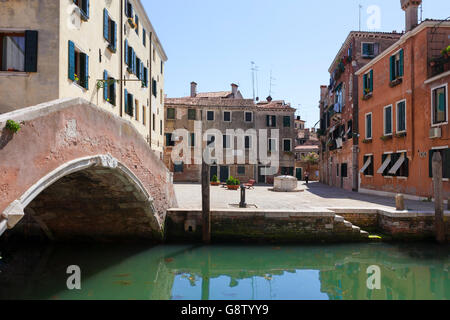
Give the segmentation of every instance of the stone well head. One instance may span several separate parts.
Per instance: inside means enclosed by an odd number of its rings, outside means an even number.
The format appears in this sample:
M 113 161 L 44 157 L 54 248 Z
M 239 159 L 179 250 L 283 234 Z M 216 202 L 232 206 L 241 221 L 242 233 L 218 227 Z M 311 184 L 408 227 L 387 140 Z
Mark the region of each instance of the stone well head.
M 274 189 L 275 191 L 284 192 L 292 192 L 296 191 L 298 182 L 297 178 L 293 177 L 294 176 L 282 175 L 284 176 L 279 176 L 274 178 Z

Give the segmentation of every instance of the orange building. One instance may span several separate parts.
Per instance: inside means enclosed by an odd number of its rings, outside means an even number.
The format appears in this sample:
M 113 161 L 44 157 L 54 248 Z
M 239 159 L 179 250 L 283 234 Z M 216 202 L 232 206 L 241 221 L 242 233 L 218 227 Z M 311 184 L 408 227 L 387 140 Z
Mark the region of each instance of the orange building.
M 407 23 L 406 32 L 398 41 L 372 61 L 356 72 L 360 89 L 359 98 L 359 181 L 359 192 L 387 195 L 402 193 L 409 198 L 428 198 L 433 196 L 431 161 L 434 152 L 440 152 L 443 157 L 444 197 L 448 199 L 450 195 L 450 151 L 449 147 L 450 131 L 448 122 L 449 114 L 448 83 L 450 79 L 450 64 L 449 53 L 445 50 L 450 44 L 450 21 L 426 20 L 417 26 L 417 6 L 421 1 L 402 1 L 402 7 L 407 13 Z

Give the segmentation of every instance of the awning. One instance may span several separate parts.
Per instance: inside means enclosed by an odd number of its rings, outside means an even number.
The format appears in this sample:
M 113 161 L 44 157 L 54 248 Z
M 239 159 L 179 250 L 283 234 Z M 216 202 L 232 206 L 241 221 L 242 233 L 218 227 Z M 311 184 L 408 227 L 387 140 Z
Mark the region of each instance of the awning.
M 394 165 L 389 172 L 389 174 L 396 174 L 400 167 L 401 167 L 405 160 L 406 159 L 404 154 L 401 154 L 400 158 L 398 160 Z
M 336 140 L 337 148 L 341 148 L 343 143 L 342 142 L 342 138 L 337 138 Z
M 389 164 L 391 160 L 391 155 L 388 155 L 387 157 L 380 168 L 379 168 L 377 172 L 378 174 L 382 174 Z
M 362 168 L 361 168 L 360 172 L 363 173 L 370 165 L 372 161 L 372 157 L 368 157 L 367 161 L 366 162 Z
M 346 133 L 347 136 L 350 132 L 352 128 L 353 127 L 349 127 Z
M 328 131 L 331 133 L 333 133 L 336 128 L 336 126 L 334 126 Z

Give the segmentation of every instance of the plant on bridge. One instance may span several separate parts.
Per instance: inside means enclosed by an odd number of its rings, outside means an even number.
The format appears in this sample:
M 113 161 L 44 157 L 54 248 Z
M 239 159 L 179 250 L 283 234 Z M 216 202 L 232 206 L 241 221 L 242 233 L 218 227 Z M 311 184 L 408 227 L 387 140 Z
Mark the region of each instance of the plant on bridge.
M 20 124 L 12 120 L 7 120 L 6 124 L 6 128 L 12 132 L 15 133 L 17 133 L 21 128 Z

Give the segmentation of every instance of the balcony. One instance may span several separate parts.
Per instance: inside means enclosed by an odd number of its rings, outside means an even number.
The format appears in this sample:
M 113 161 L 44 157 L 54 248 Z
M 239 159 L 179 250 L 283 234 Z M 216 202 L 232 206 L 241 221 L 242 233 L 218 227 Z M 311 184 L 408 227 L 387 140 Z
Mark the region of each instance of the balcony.
M 430 67 L 431 71 L 430 74 L 430 78 L 438 75 L 448 71 L 450 70 L 450 55 L 445 55 L 447 56 L 442 55 L 442 56 L 435 58 L 431 59 L 430 63 Z

